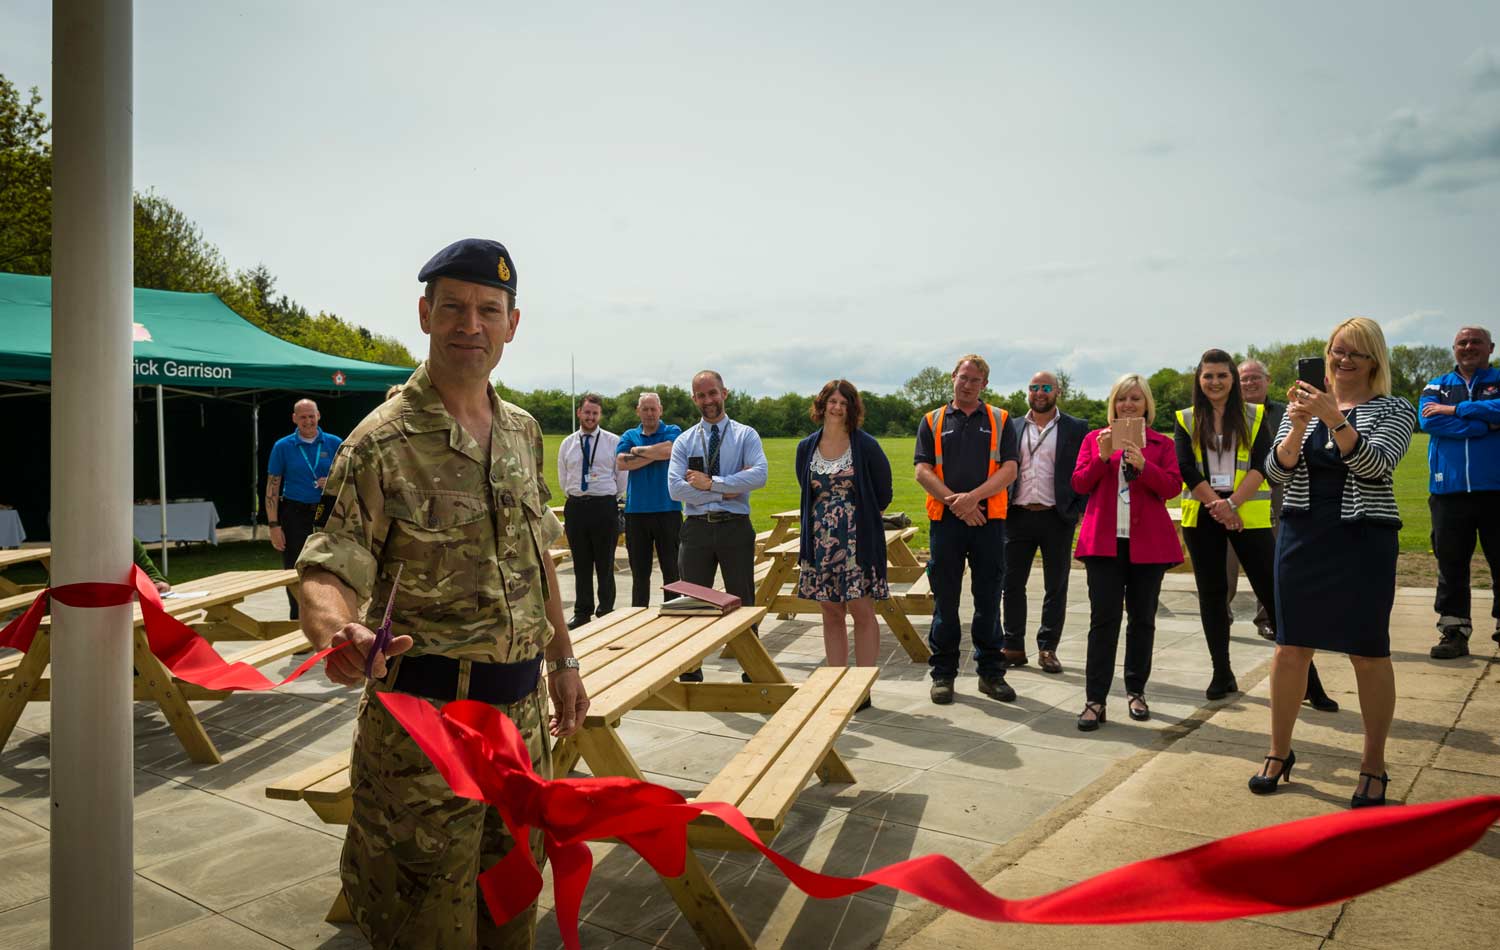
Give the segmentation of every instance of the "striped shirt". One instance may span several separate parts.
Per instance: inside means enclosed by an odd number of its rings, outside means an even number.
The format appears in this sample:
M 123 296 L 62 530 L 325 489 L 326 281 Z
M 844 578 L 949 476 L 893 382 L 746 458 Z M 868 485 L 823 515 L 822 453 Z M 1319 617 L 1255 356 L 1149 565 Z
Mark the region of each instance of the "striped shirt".
M 1362 519 L 1401 524 L 1393 489 L 1393 473 L 1407 450 L 1417 422 L 1416 411 L 1406 399 L 1379 394 L 1355 409 L 1351 423 L 1358 435 L 1353 452 L 1343 460 L 1347 470 L 1340 506 L 1341 521 L 1351 521 Z M 1306 510 L 1310 508 L 1308 467 L 1305 456 L 1300 451 L 1295 467 L 1290 471 L 1282 466 L 1277 452 L 1273 450 L 1266 456 L 1265 475 L 1273 485 L 1285 485 L 1284 510 Z M 1281 421 L 1277 437 L 1277 446 L 1285 439 L 1292 426 L 1292 416 L 1288 412 Z M 1311 424 L 1303 437 L 1303 446 L 1317 426 Z

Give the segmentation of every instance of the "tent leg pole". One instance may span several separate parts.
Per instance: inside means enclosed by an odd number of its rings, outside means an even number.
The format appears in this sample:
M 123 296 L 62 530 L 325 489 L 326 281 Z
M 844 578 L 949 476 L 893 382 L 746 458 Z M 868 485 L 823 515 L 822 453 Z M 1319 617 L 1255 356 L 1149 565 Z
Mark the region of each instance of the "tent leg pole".
M 168 505 L 165 468 L 164 415 L 163 389 L 160 383 L 156 385 L 157 406 L 157 427 L 158 473 L 160 508 L 160 529 L 162 568 L 163 575 L 170 577 L 168 558 Z
M 259 413 L 258 397 L 252 397 L 252 430 L 251 481 L 252 496 L 251 507 L 251 517 L 252 541 L 258 540 L 258 517 L 260 512 L 259 503 L 258 480 L 259 476 L 258 457 L 258 435 Z
M 53 0 L 52 11 L 53 151 L 51 493 L 53 505 L 51 583 L 123 582 L 131 567 L 133 428 L 132 317 L 133 313 L 132 100 L 133 11 L 131 0 Z M 52 637 L 50 868 L 50 946 L 126 950 L 132 945 L 133 642 L 131 605 L 95 608 L 73 607 L 54 601 Z

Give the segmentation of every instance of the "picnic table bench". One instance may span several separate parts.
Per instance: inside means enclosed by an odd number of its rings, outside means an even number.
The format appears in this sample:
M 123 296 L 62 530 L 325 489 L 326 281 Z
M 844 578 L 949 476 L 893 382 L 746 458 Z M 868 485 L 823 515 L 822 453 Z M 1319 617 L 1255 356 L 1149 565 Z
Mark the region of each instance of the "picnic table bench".
M 897 583 L 906 582 L 923 586 L 919 596 L 894 595 L 891 599 L 874 601 L 875 609 L 914 662 L 926 662 L 931 655 L 927 644 L 914 630 L 908 615 L 916 613 L 932 613 L 931 596 L 925 570 L 907 543 L 918 532 L 915 527 L 885 530 L 888 581 Z M 757 587 L 755 603 L 782 617 L 798 614 L 821 614 L 821 607 L 817 602 L 782 592 L 788 583 L 796 583 L 800 540 L 793 538 L 767 550 L 768 559 L 757 566 L 755 576 Z
M 202 578 L 174 587 L 175 596 L 162 601 L 167 613 L 218 639 L 261 640 L 257 645 L 232 658 L 256 667 L 289 656 L 307 644 L 295 621 L 258 621 L 242 613 L 237 606 L 249 595 L 282 587 L 297 581 L 294 570 L 234 571 Z M 189 702 L 196 700 L 219 700 L 231 695 L 231 691 L 211 690 L 177 680 L 149 650 L 140 605 L 133 607 L 134 699 L 155 701 L 193 762 L 216 764 L 222 759 Z M 0 658 L 0 749 L 8 740 L 27 703 L 50 701 L 50 618 L 44 620 L 27 652 Z M 22 595 L 28 604 L 35 595 Z
M 722 616 L 661 615 L 656 607 L 620 609 L 573 631 L 573 643 L 592 704 L 577 734 L 553 744 L 553 776 L 564 777 L 582 758 L 593 774 L 645 778 L 616 729 L 624 715 L 634 710 L 721 711 L 768 714 L 770 718 L 697 798 L 738 804 L 765 842 L 775 838 L 798 794 L 815 772 L 825 781 L 853 782 L 854 778 L 833 744 L 872 686 L 877 672 L 874 668 L 819 669 L 800 685 L 790 684 L 751 630 L 766 610 L 746 607 Z M 661 879 L 705 946 L 747 948 L 755 946 L 691 848 L 718 850 L 752 847 L 709 816 L 691 826 L 684 870 L 679 877 Z M 268 798 L 306 801 L 325 822 L 348 823 L 352 802 L 347 752 L 301 770 L 267 789 Z M 681 683 L 676 678 L 725 646 L 752 682 Z M 348 919 L 341 894 L 330 912 L 328 920 Z
M 35 547 L 0 550 L 0 572 L 20 564 L 40 561 L 43 568 L 50 573 L 50 547 Z M 20 585 L 0 575 L 0 596 L 10 597 L 38 589 L 38 585 Z

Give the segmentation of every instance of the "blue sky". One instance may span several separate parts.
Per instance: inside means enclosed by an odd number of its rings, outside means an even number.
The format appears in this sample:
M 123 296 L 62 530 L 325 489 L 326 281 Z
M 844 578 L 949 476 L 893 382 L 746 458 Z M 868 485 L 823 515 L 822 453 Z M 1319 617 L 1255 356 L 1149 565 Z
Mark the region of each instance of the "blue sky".
M 1381 320 L 1392 342 L 1446 343 L 1464 322 L 1500 327 L 1500 4 L 1360 4 L 1242 3 L 855 4 L 604 4 L 136 2 L 136 187 L 156 189 L 194 218 L 237 268 L 266 262 L 292 297 L 426 349 L 416 322 L 417 270 L 430 254 L 457 236 L 500 238 L 517 259 L 523 325 L 498 374 L 513 387 L 567 386 L 570 356 L 581 387 L 613 392 L 637 382 L 685 383 L 696 368 L 719 367 L 730 388 L 757 393 L 810 390 L 836 374 L 888 391 L 922 368 L 973 349 L 991 359 L 995 388 L 1014 390 L 1036 369 L 1062 367 L 1095 393 L 1121 372 L 1191 364 L 1201 350 L 1319 334 L 1356 312 Z M 0 70 L 18 85 L 50 88 L 50 2 L 0 0 Z

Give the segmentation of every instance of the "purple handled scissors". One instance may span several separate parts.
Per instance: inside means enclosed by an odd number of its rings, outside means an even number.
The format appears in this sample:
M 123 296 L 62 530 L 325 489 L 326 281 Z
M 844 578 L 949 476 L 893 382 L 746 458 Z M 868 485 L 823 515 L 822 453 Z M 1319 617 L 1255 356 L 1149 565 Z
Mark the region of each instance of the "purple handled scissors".
M 376 657 L 387 649 L 391 640 L 391 630 L 395 600 L 404 563 L 398 563 L 397 571 L 393 579 L 390 593 L 381 624 L 375 633 L 375 639 L 365 659 L 364 671 L 366 678 L 373 678 L 373 670 Z

